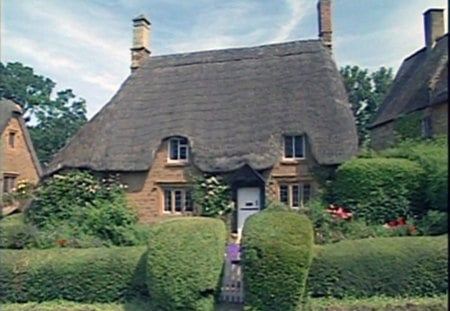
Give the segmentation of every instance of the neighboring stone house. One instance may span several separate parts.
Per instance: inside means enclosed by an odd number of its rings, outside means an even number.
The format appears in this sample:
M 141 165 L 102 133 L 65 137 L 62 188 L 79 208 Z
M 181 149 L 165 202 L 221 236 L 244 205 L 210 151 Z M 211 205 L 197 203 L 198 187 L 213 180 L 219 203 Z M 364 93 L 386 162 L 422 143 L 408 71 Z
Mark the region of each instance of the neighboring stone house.
M 396 142 L 397 138 L 413 137 L 421 137 L 428 138 L 441 134 L 447 134 L 448 128 L 448 34 L 444 34 L 444 16 L 442 9 L 430 9 L 424 13 L 425 29 L 425 47 L 405 59 L 402 64 L 395 78 L 393 85 L 382 103 L 375 119 L 370 127 L 372 149 L 382 149 L 391 146 Z
M 141 222 L 148 222 L 175 215 L 195 213 L 191 199 L 191 175 L 202 173 L 225 175 L 231 184 L 233 196 L 237 209 L 234 229 L 241 229 L 245 218 L 264 207 L 267 198 L 281 201 L 294 208 L 301 208 L 317 189 L 317 184 L 312 174 L 312 168 L 317 165 L 333 168 L 357 153 L 357 137 L 355 123 L 341 78 L 331 55 L 331 38 L 330 1 L 322 0 L 318 6 L 322 20 L 319 39 L 250 47 L 149 57 L 148 39 L 150 23 L 143 15 L 134 20 L 134 36 L 132 52 L 132 72 L 109 103 L 80 130 L 64 149 L 58 153 L 48 167 L 47 175 L 68 168 L 87 168 L 99 172 L 120 173 L 122 181 L 128 185 L 128 198 L 136 206 Z
M 0 198 L 4 196 L 2 194 L 11 192 L 16 186 L 19 180 L 25 180 L 32 183 L 37 183 L 41 175 L 41 167 L 36 155 L 28 132 L 25 124 L 22 118 L 22 109 L 18 104 L 10 100 L 4 99 L 0 99 L 0 131 L 1 135 L 0 148 Z M 3 215 L 13 211 L 18 206 L 4 206 Z

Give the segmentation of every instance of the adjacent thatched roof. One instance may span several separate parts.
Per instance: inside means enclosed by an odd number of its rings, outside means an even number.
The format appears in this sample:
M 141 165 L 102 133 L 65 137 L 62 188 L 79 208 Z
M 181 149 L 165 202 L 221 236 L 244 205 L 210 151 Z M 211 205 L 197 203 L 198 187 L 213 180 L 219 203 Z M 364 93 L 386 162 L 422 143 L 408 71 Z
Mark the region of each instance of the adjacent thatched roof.
M 54 159 L 49 166 L 47 174 L 66 167 L 88 168 L 101 171 L 141 171 L 150 169 L 156 150 L 164 139 L 176 135 L 188 137 L 191 147 L 191 159 L 202 171 L 229 171 L 249 163 L 254 169 L 265 169 L 277 162 L 282 152 L 282 134 L 306 134 L 316 160 L 321 164 L 337 164 L 351 157 L 357 150 L 357 139 L 354 121 L 340 75 L 327 49 L 317 39 L 254 47 L 200 52 L 152 57 L 140 68 L 131 74 L 108 104 L 85 126 Z
M 38 176 L 42 176 L 42 171 L 41 166 L 34 149 L 29 133 L 23 120 L 21 116 L 22 114 L 22 110 L 18 104 L 11 100 L 2 98 L 0 100 L 0 135 L 2 134 L 9 122 L 11 118 L 16 117 L 19 122 L 23 132 L 23 136 L 27 145 L 28 145 L 31 155 L 33 161 L 37 171 Z M 1 168 L 1 162 L 0 164 L 0 170 Z M 1 159 L 1 153 L 0 156 Z
M 390 90 L 380 106 L 378 113 L 371 127 L 375 127 L 398 118 L 408 113 L 422 109 L 432 105 L 448 101 L 448 34 L 439 39 L 432 50 L 428 50 L 424 48 L 415 53 L 404 60 L 397 74 L 393 84 Z

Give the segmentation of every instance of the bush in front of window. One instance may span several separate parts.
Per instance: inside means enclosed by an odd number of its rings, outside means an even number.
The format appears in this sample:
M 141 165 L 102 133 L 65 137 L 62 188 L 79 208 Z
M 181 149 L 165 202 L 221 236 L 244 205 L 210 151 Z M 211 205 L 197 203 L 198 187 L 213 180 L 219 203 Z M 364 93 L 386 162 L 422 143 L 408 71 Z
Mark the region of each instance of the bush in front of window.
M 1 263 L 0 268 L 0 302 L 39 302 L 60 299 L 87 303 L 98 302 L 106 303 L 124 301 L 138 296 L 147 294 L 145 283 L 145 247 L 123 247 L 76 249 L 21 250 L 0 250 Z
M 305 284 L 310 264 L 312 259 L 313 231 L 311 223 L 306 216 L 292 211 L 264 211 L 251 216 L 245 223 L 243 233 L 243 252 L 242 256 L 245 296 L 246 303 L 251 310 L 267 311 L 272 310 L 299 310 L 305 289 Z
M 333 185 L 336 203 L 352 211 L 355 218 L 363 219 L 370 224 L 383 224 L 393 219 L 410 216 L 414 207 L 423 204 L 423 198 L 421 194 L 421 189 L 423 185 L 424 175 L 424 170 L 416 163 L 406 159 L 368 158 L 361 158 L 348 161 L 339 167 L 336 173 L 336 178 Z
M 205 311 L 214 310 L 214 299 L 221 281 L 220 277 L 224 260 L 226 230 L 223 221 L 216 219 L 200 217 L 188 217 L 184 218 L 169 220 L 154 226 L 150 231 L 149 236 L 147 278 L 148 290 L 154 310 L 200 310 Z
M 92 240 L 97 239 L 101 244 L 110 245 L 133 245 L 138 243 L 136 228 L 137 217 L 127 205 L 123 186 L 118 181 L 116 176 L 111 176 L 102 179 L 95 176 L 91 172 L 75 170 L 55 175 L 43 182 L 34 193 L 35 200 L 31 207 L 25 211 L 25 221 L 37 227 L 40 235 L 36 237 L 36 246 L 41 248 L 56 247 L 58 240 L 67 240 L 73 242 L 64 245 L 68 246 L 82 247 L 84 239 Z
M 405 297 L 430 296 L 444 294 L 448 291 L 448 254 L 447 235 L 435 237 L 396 237 L 343 241 L 328 245 L 316 246 L 317 250 L 309 272 L 308 283 L 308 292 L 310 297 L 334 297 L 338 298 L 349 297 L 357 298 L 382 296 Z

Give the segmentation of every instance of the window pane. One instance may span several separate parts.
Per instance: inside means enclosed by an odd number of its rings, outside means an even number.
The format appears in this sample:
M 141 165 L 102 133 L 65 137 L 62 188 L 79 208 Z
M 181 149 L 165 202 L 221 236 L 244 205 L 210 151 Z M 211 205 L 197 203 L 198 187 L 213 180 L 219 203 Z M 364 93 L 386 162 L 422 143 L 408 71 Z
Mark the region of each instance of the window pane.
M 293 185 L 292 188 L 292 207 L 299 207 L 300 197 L 300 187 L 297 185 Z
M 165 190 L 164 193 L 164 211 L 167 212 L 172 212 L 172 195 L 171 197 L 172 192 L 169 190 Z
M 191 193 L 190 191 L 186 191 L 185 194 L 185 211 L 190 212 L 194 211 L 193 210 L 192 204 Z
M 280 185 L 280 202 L 285 203 L 283 204 L 289 205 L 288 188 L 288 186 L 286 185 Z
M 175 193 L 175 212 L 181 212 L 182 210 L 182 191 L 178 190 L 176 190 Z
M 293 156 L 293 137 L 291 136 L 285 136 L 284 139 L 284 157 L 287 158 L 292 158 Z
M 178 140 L 176 139 L 171 139 L 170 142 L 170 159 L 173 160 L 178 160 Z
M 179 152 L 179 159 L 182 160 L 186 160 L 187 158 L 187 146 L 183 145 L 180 145 Z
M 180 144 L 185 145 L 189 144 L 188 143 L 186 138 L 179 138 L 179 140 Z
M 310 200 L 311 192 L 311 188 L 310 184 L 304 184 L 303 189 L 303 203 L 305 204 Z
M 295 146 L 295 158 L 302 158 L 304 157 L 303 142 L 303 136 L 295 136 L 294 142 Z

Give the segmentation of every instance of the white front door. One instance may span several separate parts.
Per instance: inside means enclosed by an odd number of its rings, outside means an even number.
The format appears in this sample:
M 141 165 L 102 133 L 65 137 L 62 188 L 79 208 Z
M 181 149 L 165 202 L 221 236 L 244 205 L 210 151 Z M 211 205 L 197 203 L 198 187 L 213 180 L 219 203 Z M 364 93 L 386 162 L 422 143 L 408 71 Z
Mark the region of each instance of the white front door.
M 240 235 L 242 231 L 244 224 L 245 220 L 251 215 L 260 211 L 260 189 L 255 187 L 249 188 L 238 188 L 237 193 L 237 205 L 238 209 L 237 218 L 237 224 L 238 234 Z

